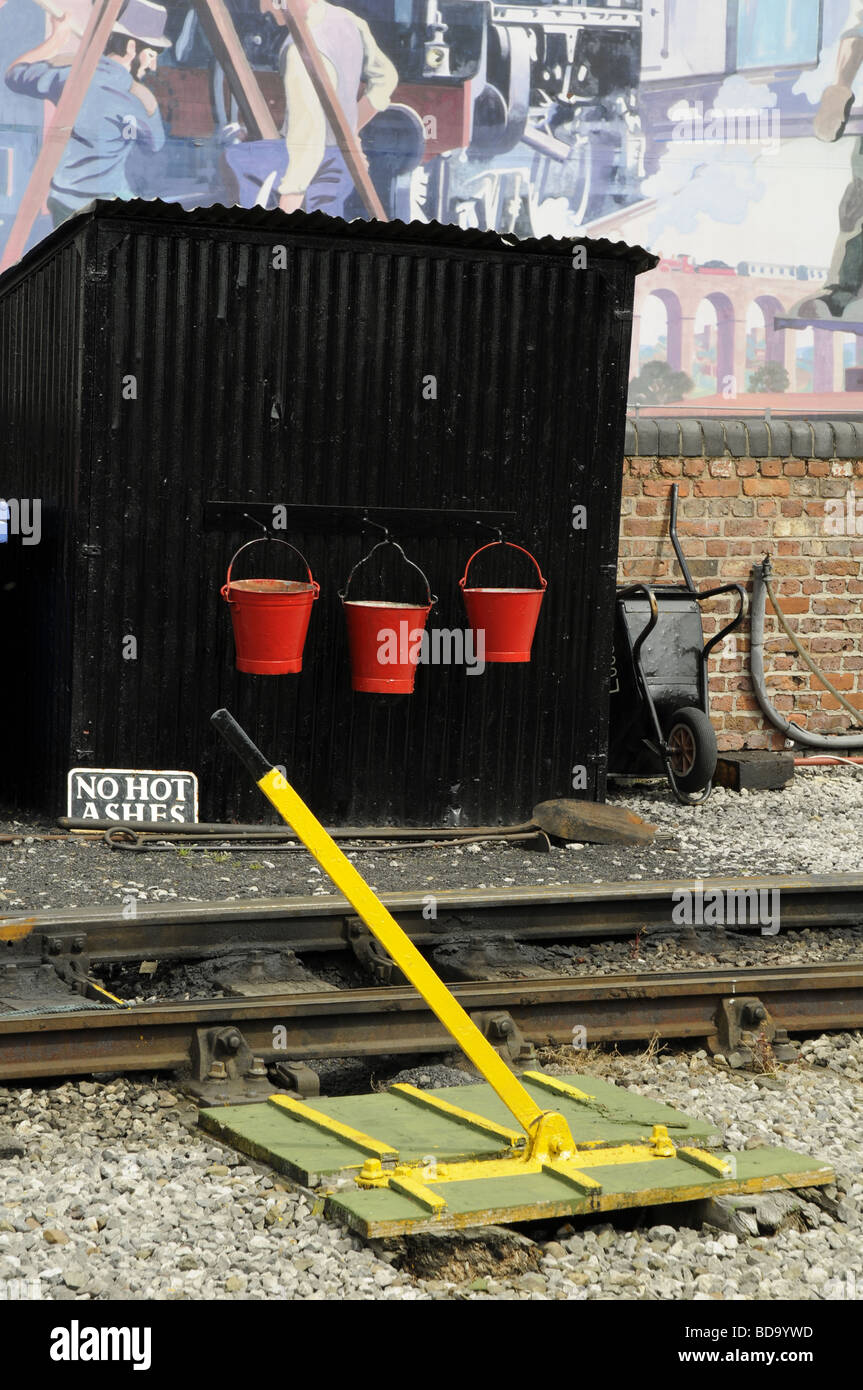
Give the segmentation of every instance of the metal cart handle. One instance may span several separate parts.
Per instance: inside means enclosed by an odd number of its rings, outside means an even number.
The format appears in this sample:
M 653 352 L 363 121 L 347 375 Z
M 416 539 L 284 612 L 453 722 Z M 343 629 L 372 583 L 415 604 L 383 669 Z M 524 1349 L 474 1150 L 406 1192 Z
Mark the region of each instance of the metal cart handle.
M 633 645 L 633 659 L 637 674 L 641 677 L 640 651 L 644 643 L 658 622 L 659 612 L 656 597 L 651 587 L 644 583 L 635 583 L 625 589 L 617 591 L 616 597 L 618 601 L 639 593 L 646 596 L 650 607 L 650 617 L 648 622 Z
M 673 547 L 684 578 L 687 590 L 693 594 L 697 593 L 677 535 L 677 521 L 679 485 L 674 483 L 671 489 L 671 512 L 669 528 L 669 532 Z
M 740 601 L 738 612 L 734 618 L 711 639 L 704 646 L 702 658 L 705 662 L 711 651 L 716 646 L 742 622 L 745 605 L 745 591 L 742 585 L 733 582 L 714 589 L 694 594 L 698 602 L 726 593 L 737 592 Z
M 644 583 L 636 583 L 618 591 L 616 597 L 618 601 L 637 594 L 646 595 L 650 608 L 650 618 L 634 643 L 632 649 L 633 664 L 638 689 L 647 711 L 657 744 L 657 750 L 668 765 L 663 753 L 665 743 L 655 704 L 648 690 L 641 661 L 641 650 L 644 643 L 657 624 L 659 615 L 658 603 L 651 587 Z

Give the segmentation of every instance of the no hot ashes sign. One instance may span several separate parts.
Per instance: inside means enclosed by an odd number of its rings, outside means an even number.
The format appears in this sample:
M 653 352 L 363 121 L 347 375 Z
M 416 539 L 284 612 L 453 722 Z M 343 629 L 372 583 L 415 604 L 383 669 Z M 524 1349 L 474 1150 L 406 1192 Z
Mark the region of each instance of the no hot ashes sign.
M 198 818 L 198 783 L 195 774 L 182 771 L 148 771 L 144 770 L 76 768 L 68 773 L 68 817 L 85 820 L 149 823 L 196 823 Z

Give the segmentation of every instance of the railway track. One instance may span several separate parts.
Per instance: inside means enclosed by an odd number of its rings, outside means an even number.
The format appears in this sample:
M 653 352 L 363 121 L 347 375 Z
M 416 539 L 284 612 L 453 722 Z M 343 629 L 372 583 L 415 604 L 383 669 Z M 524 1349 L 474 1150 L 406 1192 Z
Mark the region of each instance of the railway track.
M 254 1056 L 268 1062 L 442 1053 L 452 1050 L 452 1041 L 412 988 L 391 987 L 276 996 L 263 999 L 225 999 L 140 1006 L 127 1009 L 11 1014 L 0 1017 L 0 1081 L 97 1072 L 193 1071 L 201 1050 L 201 1033 L 235 1029 Z M 832 965 L 640 974 L 462 984 L 451 987 L 462 1005 L 503 1040 L 512 1032 L 530 1044 L 572 1044 L 576 1027 L 583 1029 L 588 1044 L 636 1041 L 656 1035 L 668 1039 L 713 1039 L 730 1001 L 760 1000 L 776 1027 L 792 1032 L 863 1027 L 863 963 Z M 276 1047 L 277 1029 L 285 1030 Z
M 347 900 L 336 894 L 301 897 L 135 906 L 134 915 L 122 907 L 67 909 L 0 918 L 0 965 L 21 967 L 70 955 L 95 963 L 121 963 L 150 958 L 175 961 L 268 948 L 310 953 L 349 951 L 366 932 Z M 381 894 L 382 900 L 418 947 L 438 946 L 450 935 L 507 935 L 518 941 L 560 943 L 579 938 L 625 937 L 672 927 L 677 893 L 693 888 L 693 879 L 442 891 L 436 894 L 411 892 Z M 703 892 L 779 891 L 782 930 L 863 925 L 863 876 L 856 875 L 707 878 L 700 882 Z
M 387 962 L 345 898 L 329 894 L 278 899 L 142 905 L 129 917 L 125 908 L 71 909 L 0 919 L 0 1080 L 106 1071 L 201 1069 L 202 1036 L 232 1028 L 242 1035 L 244 1053 L 266 1061 L 429 1053 L 450 1051 L 449 1037 L 412 989 L 388 983 Z M 531 1044 L 571 1044 L 578 1028 L 592 1044 L 650 1038 L 711 1039 L 741 1035 L 740 1001 L 746 998 L 765 1010 L 772 1032 L 863 1027 L 863 965 L 845 964 L 807 967 L 736 968 L 708 971 L 470 981 L 453 987 L 460 1000 L 512 1057 Z M 680 889 L 693 889 L 691 879 L 587 885 L 392 893 L 381 898 L 420 949 L 436 949 L 449 940 L 554 943 L 673 930 Z M 353 953 L 380 988 L 254 993 L 244 998 L 204 999 L 116 1008 L 79 1004 L 77 994 L 92 968 L 152 960 L 174 964 L 270 950 L 315 954 Z M 863 875 L 706 879 L 702 891 L 744 892 L 755 887 L 780 894 L 782 930 L 863 925 Z M 276 1028 L 285 1029 L 281 1048 L 273 1046 Z

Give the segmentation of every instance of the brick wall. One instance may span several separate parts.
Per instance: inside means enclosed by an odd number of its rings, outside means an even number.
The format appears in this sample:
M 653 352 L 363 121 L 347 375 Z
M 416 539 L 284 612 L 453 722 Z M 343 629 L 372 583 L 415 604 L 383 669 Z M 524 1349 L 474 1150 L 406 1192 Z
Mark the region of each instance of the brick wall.
M 751 598 L 751 566 L 769 552 L 774 570 L 774 590 L 787 620 L 818 666 L 861 712 L 859 733 L 863 727 L 863 458 L 825 457 L 752 457 L 727 450 L 722 457 L 695 456 L 696 438 L 687 457 L 634 453 L 625 460 L 618 581 L 682 582 L 668 534 L 671 485 L 679 483 L 678 535 L 697 587 L 706 588 L 732 581 L 742 582 Z M 715 651 L 710 660 L 711 713 L 721 749 L 782 748 L 784 738 L 767 723 L 755 700 L 749 676 L 749 600 L 745 618 L 735 635 L 736 650 Z M 824 735 L 850 731 L 851 717 L 810 674 L 779 627 L 768 600 L 765 628 L 765 667 L 768 693 L 775 708 L 801 726 Z M 730 617 L 734 604 L 721 598 L 704 605 L 705 633 L 711 636 Z M 637 432 L 630 426 L 626 447 L 638 449 Z M 848 526 L 848 493 L 856 507 Z M 844 517 L 845 534 L 835 534 Z

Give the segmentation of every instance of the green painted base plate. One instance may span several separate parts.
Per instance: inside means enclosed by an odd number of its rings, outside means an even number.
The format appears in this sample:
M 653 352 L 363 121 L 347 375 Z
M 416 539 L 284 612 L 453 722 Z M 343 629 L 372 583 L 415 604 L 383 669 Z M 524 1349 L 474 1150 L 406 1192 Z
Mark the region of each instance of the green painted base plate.
M 601 1194 L 579 1195 L 566 1180 L 550 1173 L 514 1177 L 436 1183 L 433 1191 L 446 1200 L 446 1210 L 433 1216 L 408 1197 L 390 1189 L 348 1189 L 327 1195 L 326 1213 L 368 1238 L 435 1230 L 442 1231 L 567 1217 L 621 1209 L 699 1200 L 711 1196 L 775 1190 L 828 1183 L 834 1179 L 833 1171 L 817 1160 L 779 1148 L 763 1148 L 736 1155 L 736 1178 L 718 1179 L 677 1158 L 655 1159 L 645 1162 L 589 1167 L 588 1174 L 602 1184 Z M 729 1156 L 722 1151 L 714 1151 L 717 1157 Z
M 440 1231 L 698 1199 L 706 1196 L 825 1184 L 833 1180 L 832 1169 L 818 1160 L 777 1148 L 754 1149 L 735 1155 L 736 1177 L 718 1177 L 678 1157 L 590 1165 L 586 1170 L 602 1187 L 588 1195 L 552 1171 L 436 1182 L 432 1189 L 447 1205 L 434 1215 L 411 1195 L 388 1188 L 360 1189 L 353 1181 L 371 1151 L 349 1137 L 333 1134 L 271 1102 L 200 1111 L 200 1125 L 226 1142 L 308 1186 L 322 1186 L 327 1195 L 327 1213 L 368 1237 L 432 1229 Z M 303 1106 L 395 1149 L 391 1162 L 420 1165 L 419 1178 L 439 1164 L 504 1157 L 510 1151 L 505 1141 L 463 1118 L 436 1112 L 395 1091 L 361 1096 L 306 1100 Z M 522 1082 L 543 1109 L 559 1111 L 566 1119 L 578 1149 L 595 1151 L 648 1142 L 654 1125 L 665 1126 L 675 1146 L 711 1147 L 718 1137 L 713 1126 L 591 1076 L 570 1075 L 559 1079 L 587 1094 L 585 1101 L 556 1093 L 525 1077 Z M 480 1084 L 427 1092 L 433 1097 L 509 1129 L 516 1127 L 508 1111 L 488 1085 Z
M 358 1172 L 368 1154 L 355 1146 L 293 1118 L 284 1109 L 269 1103 L 205 1109 L 199 1115 L 201 1126 L 242 1151 L 265 1162 L 308 1186 L 317 1186 L 321 1179 Z M 394 1091 L 357 1096 L 306 1100 L 304 1105 L 385 1142 L 398 1151 L 399 1161 L 411 1163 L 432 1159 L 441 1162 L 503 1155 L 507 1149 L 501 1142 L 437 1112 L 422 1109 Z M 715 1141 L 719 1136 L 711 1125 L 591 1076 L 569 1075 L 560 1079 L 591 1096 L 592 1103 L 578 1102 L 545 1089 L 524 1077 L 523 1085 L 543 1109 L 562 1112 L 579 1147 L 606 1146 L 647 1140 L 654 1124 L 666 1125 L 672 1138 L 679 1143 Z M 509 1128 L 518 1128 L 509 1111 L 487 1084 L 430 1090 L 428 1094 Z

